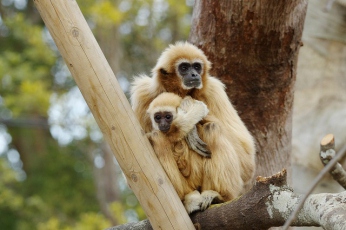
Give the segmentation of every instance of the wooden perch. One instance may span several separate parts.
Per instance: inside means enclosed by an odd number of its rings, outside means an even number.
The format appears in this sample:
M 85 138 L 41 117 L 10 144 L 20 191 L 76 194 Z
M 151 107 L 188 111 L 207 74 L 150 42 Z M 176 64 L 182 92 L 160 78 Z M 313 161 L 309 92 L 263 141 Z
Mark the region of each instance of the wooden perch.
M 195 229 L 172 185 L 167 177 L 142 130 L 129 104 L 93 35 L 75 0 L 34 0 L 36 6 L 77 84 L 97 122 L 127 178 L 128 182 L 141 204 L 152 225 L 157 229 Z
M 270 227 L 282 226 L 287 218 L 293 210 L 295 210 L 300 200 L 300 196 L 294 193 L 291 188 L 286 185 L 286 169 L 270 177 L 258 177 L 255 185 L 248 193 L 233 201 L 226 203 L 212 206 L 204 212 L 198 212 L 190 216 L 197 229 L 224 230 L 224 229 L 241 230 L 266 229 Z M 336 194 L 318 194 L 310 195 L 305 202 L 296 219 L 291 226 L 321 226 L 327 229 L 342 230 L 346 225 L 346 209 L 345 205 L 346 199 L 346 192 Z M 127 229 L 136 230 L 153 229 L 150 225 L 149 221 L 145 220 L 137 223 L 131 223 L 110 228 L 107 230 L 123 230 Z
M 336 156 L 335 145 L 334 136 L 331 134 L 327 134 L 322 140 L 320 146 L 321 144 L 320 158 L 323 164 L 326 165 Z M 340 163 L 336 163 L 332 168 L 330 171 L 330 173 L 335 180 L 345 189 L 346 189 L 346 172 L 345 170 Z M 346 151 L 346 146 L 340 150 L 340 154 L 340 159 L 345 155 Z

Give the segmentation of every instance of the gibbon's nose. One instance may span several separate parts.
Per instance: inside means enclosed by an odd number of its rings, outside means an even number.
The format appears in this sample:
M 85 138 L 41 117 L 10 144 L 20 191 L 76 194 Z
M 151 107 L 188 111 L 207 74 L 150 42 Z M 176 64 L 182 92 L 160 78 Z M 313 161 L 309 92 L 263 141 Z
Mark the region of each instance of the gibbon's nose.
M 195 78 L 199 76 L 197 75 L 199 74 L 193 73 L 192 72 L 191 77 Z

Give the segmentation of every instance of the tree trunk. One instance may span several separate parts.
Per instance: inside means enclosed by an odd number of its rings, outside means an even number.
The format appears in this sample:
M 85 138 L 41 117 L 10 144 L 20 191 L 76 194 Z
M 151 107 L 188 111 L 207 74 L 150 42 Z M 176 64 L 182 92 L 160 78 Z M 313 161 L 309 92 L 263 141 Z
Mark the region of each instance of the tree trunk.
M 46 154 L 49 150 L 49 144 L 52 138 L 49 132 L 49 126 L 46 117 L 34 116 L 28 119 L 19 119 L 1 120 L 1 123 L 5 123 L 8 128 L 8 132 L 11 134 L 13 147 L 19 152 L 21 161 L 23 162 L 23 169 L 26 173 L 29 177 L 32 171 L 32 170 L 38 159 L 37 156 Z
M 297 56 L 301 42 L 302 33 L 307 4 L 307 0 L 279 1 L 255 1 L 203 0 L 195 2 L 192 27 L 189 40 L 204 50 L 209 59 L 213 63 L 212 74 L 221 79 L 226 85 L 228 94 L 242 119 L 253 135 L 256 141 L 257 153 L 257 175 L 265 176 L 274 174 L 283 168 L 287 169 L 290 176 L 290 164 L 292 121 L 293 89 L 296 75 Z

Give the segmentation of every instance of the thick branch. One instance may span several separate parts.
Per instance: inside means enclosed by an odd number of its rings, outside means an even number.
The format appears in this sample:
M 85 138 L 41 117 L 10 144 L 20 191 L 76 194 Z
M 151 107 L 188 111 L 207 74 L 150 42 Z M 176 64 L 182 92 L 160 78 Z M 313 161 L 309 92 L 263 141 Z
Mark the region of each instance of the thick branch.
M 207 229 L 218 230 L 227 229 L 238 230 L 266 229 L 270 227 L 282 226 L 289 215 L 297 206 L 299 202 L 300 196 L 294 193 L 291 188 L 286 185 L 286 170 L 268 178 L 262 177 L 258 177 L 255 185 L 252 190 L 238 199 L 224 204 L 215 205 L 203 212 L 199 212 L 191 215 L 192 222 L 201 229 Z M 346 209 L 345 205 L 346 199 L 346 192 L 338 194 L 320 194 L 310 195 L 304 204 L 292 226 L 321 226 L 327 229 L 342 229 L 346 224 Z M 108 230 L 134 229 L 151 229 L 149 221 L 142 221 L 138 223 L 128 224 L 111 228 Z
M 321 142 L 321 146 L 320 157 L 323 164 L 326 165 L 336 156 L 335 146 L 334 137 L 331 133 L 323 138 Z M 335 180 L 345 189 L 346 189 L 346 172 L 345 170 L 340 163 L 336 163 L 332 169 L 331 168 L 330 173 Z M 341 153 L 340 158 L 345 154 L 346 150 L 346 146 L 340 150 Z

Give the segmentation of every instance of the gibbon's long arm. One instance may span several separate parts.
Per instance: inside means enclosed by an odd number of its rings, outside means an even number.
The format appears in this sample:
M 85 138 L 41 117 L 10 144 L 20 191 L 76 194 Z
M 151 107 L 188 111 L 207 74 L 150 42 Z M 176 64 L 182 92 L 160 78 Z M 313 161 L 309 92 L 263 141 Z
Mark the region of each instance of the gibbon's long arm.
M 209 149 L 207 148 L 207 144 L 199 137 L 196 125 L 194 125 L 191 130 L 187 133 L 185 139 L 190 148 L 197 152 L 199 154 L 204 157 L 210 157 L 211 153 Z M 201 106 L 205 105 L 206 106 L 203 102 L 192 99 L 189 95 L 183 99 L 179 108 L 187 113 L 183 119 L 186 119 L 188 122 L 188 117 L 191 118 L 195 117 L 194 113 L 196 113 L 195 109 L 198 105 Z M 206 108 L 206 113 L 204 117 L 209 113 L 209 110 Z M 200 120 L 195 123 L 197 124 Z M 190 122 L 194 122 L 196 121 L 192 121 Z
M 196 124 L 200 121 L 207 115 L 209 111 L 207 107 L 203 102 L 195 100 L 190 97 L 185 97 L 182 101 L 180 105 L 177 109 L 177 113 L 176 118 L 172 121 L 172 126 L 169 132 L 169 137 L 172 141 L 176 140 L 180 140 L 184 138 L 194 129 Z

